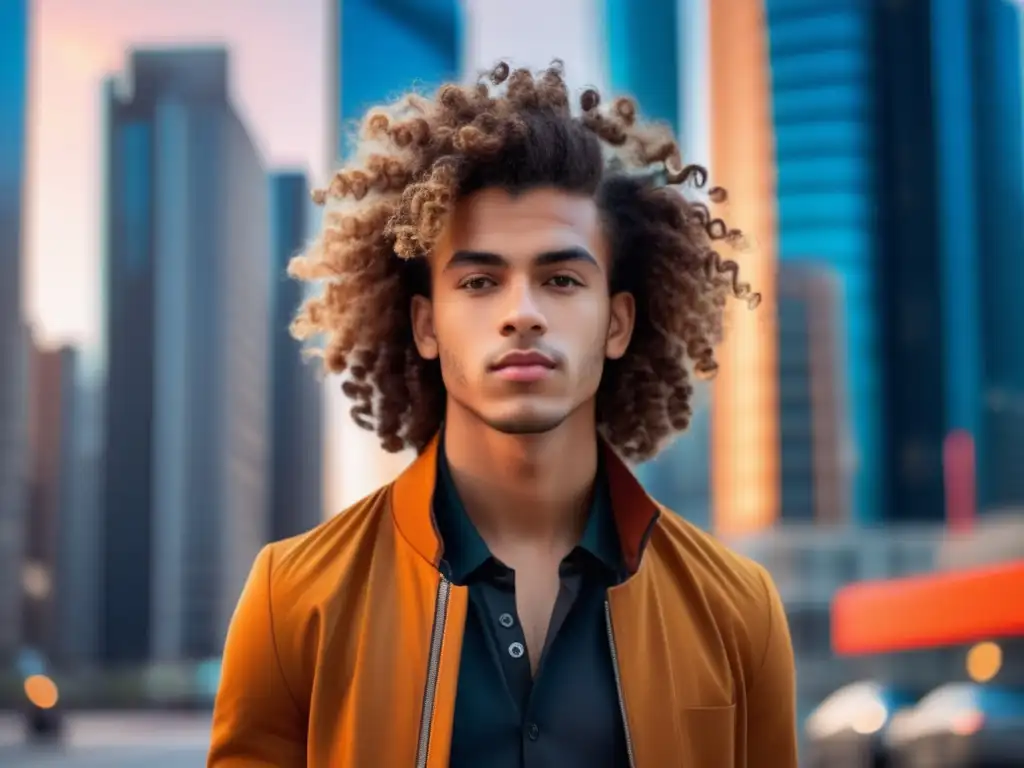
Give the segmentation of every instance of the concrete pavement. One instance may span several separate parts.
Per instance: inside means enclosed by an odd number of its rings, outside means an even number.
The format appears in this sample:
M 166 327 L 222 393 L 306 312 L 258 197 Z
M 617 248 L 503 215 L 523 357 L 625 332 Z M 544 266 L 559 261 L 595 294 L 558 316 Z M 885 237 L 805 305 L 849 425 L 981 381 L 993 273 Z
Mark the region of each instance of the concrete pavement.
M 50 747 L 31 746 L 24 743 L 21 725 L 16 716 L 0 713 L 0 768 L 202 768 L 209 737 L 209 713 L 77 713 L 69 716 L 64 740 L 60 746 Z

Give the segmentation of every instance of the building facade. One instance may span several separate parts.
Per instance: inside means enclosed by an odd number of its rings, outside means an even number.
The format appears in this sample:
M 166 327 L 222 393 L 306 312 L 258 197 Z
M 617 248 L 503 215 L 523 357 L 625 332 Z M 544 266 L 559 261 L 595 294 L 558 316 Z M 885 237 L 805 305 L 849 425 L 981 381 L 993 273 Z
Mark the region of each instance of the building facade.
M 103 477 L 102 389 L 93 372 L 88 372 L 81 351 L 65 346 L 61 351 L 61 446 L 58 518 L 56 537 L 56 563 L 53 570 L 54 590 L 54 623 L 56 635 L 52 644 L 54 659 L 63 669 L 73 669 L 94 664 L 99 656 L 99 635 L 102 618 L 101 588 L 103 572 L 102 543 L 104 532 L 100 503 L 100 490 Z
M 835 351 L 841 344 L 840 313 L 837 306 L 839 295 L 836 276 L 826 265 L 784 260 L 779 267 L 777 304 L 781 519 L 783 523 L 814 523 L 839 525 L 848 523 L 852 484 L 844 458 L 848 419 L 844 410 L 845 372 L 839 365 Z
M 62 354 L 57 350 L 46 350 L 33 346 L 30 368 L 29 438 L 29 486 L 22 569 L 24 593 L 23 606 L 23 644 L 52 655 L 51 641 L 53 636 L 53 569 L 56 557 L 56 537 L 59 524 L 61 454 L 64 399 L 62 389 Z
M 269 306 L 268 192 L 261 159 L 228 97 L 228 54 L 223 48 L 133 52 L 127 78 L 107 86 L 108 139 L 107 380 L 101 645 L 104 659 L 111 662 L 197 658 L 218 653 L 228 621 L 255 553 L 269 537 L 266 498 L 269 372 Z
M 317 361 L 303 359 L 301 345 L 289 334 L 289 326 L 303 299 L 303 286 L 286 275 L 288 261 L 304 247 L 310 234 L 312 214 L 308 180 L 305 172 L 283 171 L 271 174 L 269 184 L 272 325 L 270 333 L 270 488 L 268 493 L 271 538 L 275 540 L 286 538 L 310 529 L 323 520 L 323 458 L 322 387 Z
M 781 260 L 809 260 L 829 267 L 838 278 L 842 335 L 836 347 L 836 361 L 846 372 L 845 406 L 849 415 L 847 472 L 854 478 L 851 517 L 859 523 L 941 521 L 947 513 L 943 443 L 955 430 L 968 435 L 977 457 L 965 471 L 976 477 L 977 503 L 984 509 L 1019 504 L 1024 496 L 1019 473 L 1011 470 L 1021 456 L 1023 357 L 1007 335 L 1024 321 L 1015 292 L 1024 281 L 1016 256 L 1024 246 L 1019 216 L 1023 200 L 1020 9 L 1001 0 L 901 3 L 874 6 L 835 2 L 766 1 L 775 136 Z
M 982 0 L 971 4 L 972 77 L 975 84 L 974 113 L 978 125 L 975 136 L 976 191 L 974 199 L 977 210 L 979 267 L 981 355 L 983 361 L 980 427 L 983 437 L 977 459 L 980 508 L 990 511 L 1024 508 L 1024 474 L 1019 470 L 1024 462 L 1024 348 L 1014 331 L 1024 327 L 1024 305 L 1018 295 L 1024 284 L 1024 267 L 1019 256 L 1024 252 L 1024 230 L 1020 215 L 1024 208 L 1024 97 L 1022 49 L 1022 5 L 1013 3 Z
M 881 504 L 883 479 L 882 424 L 879 419 L 883 371 L 878 309 L 881 303 L 875 279 L 878 244 L 874 214 L 878 180 L 883 175 L 879 159 L 874 12 L 868 6 L 840 2 L 798 3 L 766 0 L 766 12 L 778 207 L 779 261 L 803 261 L 827 267 L 838 281 L 843 337 L 836 339 L 835 356 L 847 359 L 850 443 L 854 448 L 853 508 L 862 519 L 877 514 Z
M 61 658 L 63 636 L 68 629 L 62 625 L 60 616 L 61 592 L 67 585 L 61 580 L 62 558 L 68 554 L 63 537 L 71 508 L 81 500 L 75 498 L 75 483 L 78 466 L 76 455 L 78 436 L 78 352 L 72 347 L 42 349 L 34 346 L 30 369 L 31 385 L 29 403 L 30 435 L 29 446 L 30 478 L 23 564 L 23 644 L 45 654 L 50 659 Z M 89 546 L 87 537 L 76 543 L 83 547 Z
M 29 31 L 28 0 L 11 0 L 0 5 L 0 275 L 0 395 L 0 663 L 14 652 L 21 635 L 21 602 L 22 598 L 21 553 L 23 545 L 28 475 L 27 450 L 28 425 L 26 404 L 29 357 L 29 341 L 24 319 L 21 293 L 23 248 L 23 203 Z

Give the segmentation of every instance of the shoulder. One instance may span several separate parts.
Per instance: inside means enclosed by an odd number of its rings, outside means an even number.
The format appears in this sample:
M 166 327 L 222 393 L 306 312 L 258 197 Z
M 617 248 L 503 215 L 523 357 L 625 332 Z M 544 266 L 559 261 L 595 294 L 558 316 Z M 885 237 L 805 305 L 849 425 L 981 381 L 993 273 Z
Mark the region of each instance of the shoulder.
M 383 522 L 389 519 L 391 484 L 382 487 L 305 533 L 266 545 L 259 558 L 265 560 L 273 610 L 283 615 L 301 613 L 311 606 L 322 604 L 352 581 L 348 577 L 360 562 L 366 565 L 362 554 L 370 552 L 377 543 Z M 390 526 L 383 526 L 384 531 L 390 530 Z
M 218 694 L 218 700 L 230 701 L 261 685 L 266 698 L 281 702 L 290 699 L 300 713 L 305 710 L 313 684 L 324 624 L 331 622 L 346 606 L 361 599 L 368 561 L 393 528 L 389 523 L 391 486 L 385 486 L 308 532 L 266 545 L 258 554 L 233 615 L 225 644 L 223 673 L 235 683 L 220 686 L 228 693 Z M 264 677 L 251 673 L 254 668 L 264 671 Z
M 785 626 L 785 618 L 774 580 L 762 565 L 734 551 L 712 535 L 702 530 L 663 506 L 659 519 L 652 532 L 648 550 L 658 564 L 659 578 L 683 583 L 699 592 L 717 631 L 736 640 L 748 652 L 743 655 L 752 665 L 757 666 L 779 625 Z
M 661 507 L 661 514 L 652 534 L 651 546 L 667 555 L 673 553 L 685 559 L 689 570 L 710 590 L 733 602 L 753 607 L 767 603 L 768 598 L 767 590 L 771 585 L 771 579 L 764 567 L 749 558 L 734 551 L 710 533 L 706 532 L 665 507 Z

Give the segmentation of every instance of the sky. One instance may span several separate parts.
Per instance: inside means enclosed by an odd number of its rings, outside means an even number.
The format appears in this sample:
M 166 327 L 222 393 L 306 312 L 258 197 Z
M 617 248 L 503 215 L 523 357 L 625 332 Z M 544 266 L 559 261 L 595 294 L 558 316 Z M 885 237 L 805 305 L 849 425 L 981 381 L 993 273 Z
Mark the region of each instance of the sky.
M 26 311 L 38 337 L 44 344 L 67 341 L 91 345 L 99 339 L 100 226 L 102 206 L 100 85 L 105 77 L 123 70 L 130 47 L 223 43 L 231 52 L 231 81 L 234 103 L 269 168 L 281 166 L 306 168 L 315 182 L 322 181 L 327 168 L 326 29 L 324 0 L 176 0 L 172 3 L 139 0 L 33 0 L 31 21 L 32 49 L 30 65 L 28 187 L 26 203 Z

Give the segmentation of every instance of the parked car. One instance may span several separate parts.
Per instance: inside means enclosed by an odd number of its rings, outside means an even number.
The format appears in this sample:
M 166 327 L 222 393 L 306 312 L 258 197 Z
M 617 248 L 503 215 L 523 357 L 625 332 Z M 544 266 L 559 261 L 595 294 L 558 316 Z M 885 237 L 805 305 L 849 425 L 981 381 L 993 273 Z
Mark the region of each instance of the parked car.
M 1018 768 L 1024 764 L 1024 692 L 1014 688 L 972 683 L 953 683 L 941 686 L 923 698 L 917 705 L 894 720 L 885 735 L 897 768 Z
M 873 681 L 862 681 L 841 688 L 825 699 L 808 717 L 805 725 L 807 738 L 806 765 L 810 768 L 891 768 L 891 758 L 884 735 L 894 716 L 913 705 L 917 697 L 915 692 Z

